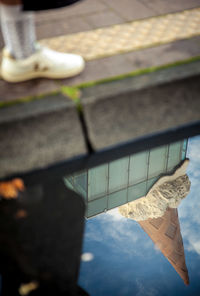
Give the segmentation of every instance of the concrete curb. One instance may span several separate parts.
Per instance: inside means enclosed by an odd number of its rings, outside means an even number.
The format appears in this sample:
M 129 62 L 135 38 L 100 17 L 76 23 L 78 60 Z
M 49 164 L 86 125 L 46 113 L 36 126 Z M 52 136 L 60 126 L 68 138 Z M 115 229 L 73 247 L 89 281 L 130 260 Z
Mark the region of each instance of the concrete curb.
M 56 95 L 27 103 L 19 104 L 5 108 L 0 108 L 0 177 L 46 167 L 55 163 L 63 161 L 67 159 L 87 152 L 81 126 L 76 108 L 72 101 L 61 95 Z
M 88 130 L 89 138 L 94 149 L 98 150 L 153 133 L 165 131 L 168 129 L 191 123 L 200 120 L 200 62 L 198 61 L 182 65 L 175 66 L 149 73 L 116 81 L 106 83 L 102 85 L 96 85 L 89 88 L 83 89 L 83 95 L 82 102 L 84 115 Z

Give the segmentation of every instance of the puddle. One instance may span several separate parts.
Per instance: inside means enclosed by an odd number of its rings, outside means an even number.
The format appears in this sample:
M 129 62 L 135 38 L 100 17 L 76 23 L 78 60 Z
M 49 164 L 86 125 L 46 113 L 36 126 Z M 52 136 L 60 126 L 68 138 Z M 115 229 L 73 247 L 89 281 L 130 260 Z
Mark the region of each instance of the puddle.
M 92 254 L 92 260 L 82 260 L 79 278 L 79 285 L 92 295 L 199 295 L 200 291 L 199 275 L 200 255 L 199 212 L 200 208 L 199 195 L 200 159 L 199 155 L 200 145 L 200 136 L 190 139 L 163 146 L 125 157 L 109 163 L 65 177 L 65 184 L 71 189 L 83 196 L 87 209 L 85 213 L 85 233 L 82 254 Z

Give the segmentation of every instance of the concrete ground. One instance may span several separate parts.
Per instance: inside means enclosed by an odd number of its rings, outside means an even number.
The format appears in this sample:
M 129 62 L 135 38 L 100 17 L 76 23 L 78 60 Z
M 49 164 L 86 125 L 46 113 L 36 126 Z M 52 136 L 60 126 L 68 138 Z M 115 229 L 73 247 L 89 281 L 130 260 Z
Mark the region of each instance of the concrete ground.
M 86 67 L 83 73 L 73 78 L 60 80 L 38 79 L 16 84 L 0 81 L 0 178 L 37 169 L 42 169 L 75 157 L 82 157 L 99 150 L 137 139 L 144 136 L 189 124 L 200 119 L 200 106 L 199 101 L 200 85 L 199 81 L 200 67 L 200 0 L 154 0 L 150 1 L 144 0 L 85 0 L 73 6 L 56 10 L 36 13 L 36 25 L 38 40 L 50 47 L 65 52 L 81 53 L 86 60 Z M 4 46 L 0 35 L 0 46 Z

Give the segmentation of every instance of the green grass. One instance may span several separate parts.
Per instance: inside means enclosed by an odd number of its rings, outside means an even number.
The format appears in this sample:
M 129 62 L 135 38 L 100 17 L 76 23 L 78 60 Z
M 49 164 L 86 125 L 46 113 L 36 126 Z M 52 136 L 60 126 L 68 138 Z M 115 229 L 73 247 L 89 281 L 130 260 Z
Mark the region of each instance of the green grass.
M 82 111 L 81 96 L 81 92 L 79 88 L 75 87 L 62 86 L 61 89 L 61 93 L 65 96 L 73 101 L 79 113 L 83 112 Z
M 73 100 L 79 99 L 81 97 L 81 93 L 80 89 L 76 87 L 62 86 L 61 88 L 61 92 L 62 94 L 67 96 L 69 98 Z

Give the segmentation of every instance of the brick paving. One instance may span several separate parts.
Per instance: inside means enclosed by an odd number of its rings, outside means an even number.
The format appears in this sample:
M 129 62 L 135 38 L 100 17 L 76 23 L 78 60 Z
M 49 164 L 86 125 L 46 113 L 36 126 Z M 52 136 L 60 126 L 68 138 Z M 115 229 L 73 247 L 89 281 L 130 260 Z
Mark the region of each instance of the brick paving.
M 145 0 L 108 0 L 85 0 L 77 4 L 66 8 L 36 13 L 36 27 L 38 39 L 48 38 L 63 35 L 86 31 L 111 25 L 124 23 L 130 21 L 146 18 L 163 14 L 171 13 L 200 6 L 200 0 L 167 0 L 153 0 L 149 1 Z M 200 42 L 198 36 L 190 41 L 178 41 L 172 44 L 121 55 L 88 62 L 86 69 L 82 74 L 72 79 L 68 79 L 60 81 L 55 81 L 44 79 L 40 79 L 18 84 L 11 85 L 0 80 L 0 88 L 1 90 L 0 101 L 14 100 L 18 97 L 24 97 L 32 95 L 38 95 L 42 93 L 49 92 L 57 89 L 60 83 L 71 84 L 75 84 L 87 81 L 99 79 L 113 76 L 129 72 L 137 69 L 155 65 L 159 65 L 168 62 L 173 62 L 177 59 L 188 58 L 199 54 L 200 50 Z M 4 46 L 1 34 L 0 37 L 0 49 Z M 157 58 L 158 51 L 160 55 L 159 61 Z

